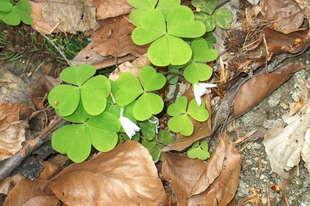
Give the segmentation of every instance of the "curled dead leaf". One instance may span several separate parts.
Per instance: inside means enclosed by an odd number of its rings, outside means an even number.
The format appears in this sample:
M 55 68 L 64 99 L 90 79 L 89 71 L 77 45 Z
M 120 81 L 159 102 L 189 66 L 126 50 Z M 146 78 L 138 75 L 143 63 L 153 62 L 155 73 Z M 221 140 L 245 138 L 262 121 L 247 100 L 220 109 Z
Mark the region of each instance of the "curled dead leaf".
M 106 1 L 98 0 L 94 0 L 93 3 L 93 4 L 97 9 L 97 19 L 100 20 L 127 14 L 134 8 L 128 4 L 127 0 L 104 0 Z

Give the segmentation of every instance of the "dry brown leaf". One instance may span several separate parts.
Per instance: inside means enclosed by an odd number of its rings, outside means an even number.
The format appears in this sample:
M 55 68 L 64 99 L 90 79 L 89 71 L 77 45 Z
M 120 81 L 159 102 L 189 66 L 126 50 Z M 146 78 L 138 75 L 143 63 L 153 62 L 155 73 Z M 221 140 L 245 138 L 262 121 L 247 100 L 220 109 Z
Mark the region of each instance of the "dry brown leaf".
M 45 34 L 49 34 L 53 31 L 52 26 L 49 25 L 44 19 L 42 15 L 42 8 L 44 7 L 45 3 L 46 2 L 42 1 L 29 0 L 29 2 L 31 6 L 31 11 L 30 16 L 32 17 L 33 21 L 32 25 L 31 26 L 37 30 L 38 30 Z
M 26 140 L 25 139 L 25 126 L 26 122 L 25 121 L 21 121 L 19 122 L 11 123 L 6 129 L 2 130 L 0 130 L 0 140 L 1 138 L 0 145 L 0 160 L 6 159 L 14 154 L 22 148 L 21 143 Z
M 260 74 L 252 78 L 243 85 L 238 92 L 235 98 L 233 117 L 237 117 L 241 115 L 252 108 L 259 103 L 266 97 L 270 94 L 282 84 L 290 78 L 292 73 L 299 70 L 304 67 L 302 63 L 290 63 L 284 67 L 281 71 L 270 73 L 266 73 Z
M 58 198 L 68 206 L 85 205 L 83 206 L 104 205 L 139 205 L 156 206 L 164 204 L 167 198 L 162 184 L 158 176 L 156 167 L 153 162 L 152 158 L 147 149 L 140 144 L 134 141 L 128 141 L 119 145 L 111 151 L 106 153 L 100 153 L 92 159 L 86 162 L 71 165 L 65 169 L 50 182 L 49 186 Z
M 51 0 L 46 2 L 42 9 L 42 15 L 44 19 L 52 28 L 56 27 L 58 29 L 63 32 L 74 33 L 78 31 L 82 31 L 82 32 L 91 30 L 95 30 L 99 28 L 99 25 L 96 20 L 96 8 L 92 4 L 92 0 Z
M 189 206 L 194 206 L 199 205 L 204 206 L 225 206 L 229 204 L 233 199 L 237 190 L 239 182 L 239 178 L 241 167 L 241 156 L 235 148 L 234 145 L 226 133 L 223 133 L 215 150 L 208 162 L 207 166 L 192 190 L 192 196 L 189 198 L 188 203 Z
M 5 129 L 13 122 L 15 122 L 19 120 L 19 116 L 20 108 L 19 104 L 13 104 L 0 102 L 0 115 L 1 113 L 0 120 L 0 131 Z
M 283 128 L 281 125 L 279 125 L 267 131 L 264 138 L 263 142 L 271 165 L 272 170 L 284 178 L 288 178 L 290 169 L 299 164 L 301 156 L 306 163 L 305 166 L 310 172 L 310 131 L 309 127 L 310 121 L 310 106 L 309 104 L 304 107 L 302 116 L 295 115 L 296 119 Z
M 134 74 L 138 79 L 141 68 L 148 65 L 151 65 L 151 63 L 147 56 L 147 54 L 144 54 L 132 62 L 127 61 L 122 64 L 118 66 L 118 69 L 116 69 L 109 75 L 109 79 L 116 81 L 123 72 L 129 72 L 133 74 Z
M 181 206 L 225 206 L 229 204 L 233 201 L 238 185 L 241 166 L 241 157 L 227 135 L 223 134 L 214 152 L 211 156 L 211 158 L 207 163 L 200 160 L 195 160 L 169 153 L 164 153 L 164 157 L 162 169 L 163 177 L 167 180 L 171 182 L 173 190 L 178 200 L 178 204 Z
M 128 4 L 127 0 L 94 0 L 93 3 L 93 4 L 97 9 L 97 19 L 100 20 L 118 16 L 130 13 L 130 12 L 133 8 Z
M 163 159 L 162 172 L 163 176 L 167 181 L 171 182 L 172 189 L 177 198 L 178 206 L 186 206 L 188 197 L 191 195 L 191 191 L 194 186 L 199 179 L 200 176 L 206 167 L 207 163 L 203 161 L 196 159 L 190 159 L 188 157 L 166 152 L 163 155 Z
M 135 26 L 130 23 L 125 17 L 121 16 L 120 17 L 112 18 L 100 22 L 101 27 L 107 28 L 111 29 L 111 35 L 108 39 L 103 39 L 95 40 L 93 50 L 103 56 L 107 56 L 122 57 L 131 54 L 137 57 L 142 55 L 146 53 L 148 46 L 139 46 L 133 43 L 131 38 L 131 34 L 135 27 Z
M 276 0 L 261 0 L 261 4 L 263 16 L 263 20 L 266 20 L 271 22 L 275 22 L 272 26 L 275 30 L 280 31 L 286 34 L 299 30 L 299 29 L 302 24 L 304 20 L 305 16 L 310 16 L 310 14 L 309 10 L 305 10 L 305 9 L 302 11 L 295 1 L 284 0 L 280 1 Z M 303 8 L 305 8 L 309 7 L 310 3 L 310 1 L 306 0 L 307 2 Z
M 181 151 L 193 144 L 193 143 L 210 135 L 211 133 L 211 116 L 207 121 L 203 122 L 199 122 L 192 119 L 194 126 L 194 131 L 192 135 L 188 136 L 184 136 L 179 133 L 175 141 L 165 147 L 162 151 L 169 151 L 173 150 L 177 151 Z M 212 113 L 211 106 L 211 100 L 210 95 L 204 95 L 202 98 L 206 105 L 206 107 L 210 114 Z M 192 87 L 190 87 L 183 95 L 187 97 L 189 102 L 194 98 Z
M 53 194 L 46 192 L 42 189 L 44 184 L 47 182 L 44 180 L 32 180 L 22 179 L 17 183 L 9 193 L 5 200 L 3 206 L 56 206 L 59 202 L 59 201 Z

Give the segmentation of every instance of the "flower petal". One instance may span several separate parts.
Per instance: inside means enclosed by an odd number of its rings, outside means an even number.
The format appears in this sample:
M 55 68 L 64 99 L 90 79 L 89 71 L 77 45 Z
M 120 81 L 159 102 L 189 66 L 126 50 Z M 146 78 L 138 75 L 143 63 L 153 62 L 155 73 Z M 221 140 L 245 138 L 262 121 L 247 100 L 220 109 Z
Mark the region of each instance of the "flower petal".
M 123 128 L 127 135 L 131 140 L 132 136 L 134 136 L 137 131 L 140 131 L 140 127 L 139 127 L 129 119 L 126 117 L 122 116 L 121 115 L 119 119 L 121 123 Z

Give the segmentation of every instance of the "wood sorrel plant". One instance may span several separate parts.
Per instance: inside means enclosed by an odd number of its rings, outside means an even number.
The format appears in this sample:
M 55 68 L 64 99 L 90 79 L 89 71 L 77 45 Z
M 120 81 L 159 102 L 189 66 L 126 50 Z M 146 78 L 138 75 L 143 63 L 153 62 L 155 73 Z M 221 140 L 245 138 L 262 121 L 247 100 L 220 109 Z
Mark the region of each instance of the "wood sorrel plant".
M 162 112 L 164 107 L 164 100 L 155 92 L 164 87 L 170 74 L 166 77 L 151 66 L 145 66 L 140 71 L 139 78 L 130 73 L 125 72 L 120 75 L 118 80 L 112 81 L 101 75 L 94 76 L 96 72 L 95 66 L 87 65 L 67 67 L 60 75 L 62 81 L 68 83 L 57 86 L 50 92 L 48 99 L 50 104 L 63 119 L 75 123 L 60 128 L 52 135 L 52 145 L 56 151 L 65 154 L 75 162 L 82 162 L 89 156 L 92 146 L 102 152 L 111 151 L 121 140 L 133 139 L 139 142 L 140 128 L 142 135 L 142 143 L 150 152 L 155 162 L 161 158 L 161 149 L 166 145 L 174 141 L 174 137 L 166 130 L 158 131 L 159 121 L 156 115 Z M 202 22 L 195 20 L 194 14 L 190 8 L 180 5 L 180 0 L 129 0 L 128 2 L 137 9 L 132 11 L 130 17 L 132 22 L 136 27 L 132 34 L 133 41 L 139 45 L 151 43 L 147 55 L 154 66 L 168 66 L 184 76 L 189 83 L 193 84 L 195 99 L 189 101 L 185 96 L 178 97 L 175 102 L 168 107 L 167 113 L 172 117 L 168 122 L 169 129 L 174 132 L 179 132 L 186 137 L 192 135 L 194 128 L 191 118 L 201 122 L 206 121 L 209 117 L 209 113 L 204 104 L 199 98 L 204 94 L 210 92 L 209 88 L 217 85 L 200 82 L 208 80 L 212 75 L 212 68 L 205 63 L 213 61 L 218 57 L 217 51 L 213 49 L 213 44 L 202 37 L 206 31 L 206 27 Z M 189 152 L 189 157 L 203 159 L 209 158 L 205 143 L 196 142 Z

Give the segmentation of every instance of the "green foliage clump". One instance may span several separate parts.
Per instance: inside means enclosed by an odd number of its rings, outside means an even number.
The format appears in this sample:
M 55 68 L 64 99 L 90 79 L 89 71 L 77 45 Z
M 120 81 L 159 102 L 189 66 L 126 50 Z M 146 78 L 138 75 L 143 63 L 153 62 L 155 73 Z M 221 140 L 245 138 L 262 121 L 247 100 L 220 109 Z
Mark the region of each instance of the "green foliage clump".
M 208 150 L 209 150 L 208 142 L 204 140 L 199 143 L 199 141 L 195 142 L 187 152 L 187 156 L 190 158 L 194 159 L 196 158 L 201 160 L 205 160 L 209 158 L 210 158 L 210 154 Z
M 31 7 L 29 2 L 27 1 L 29 0 L 21 0 L 19 1 L 14 5 L 12 0 L 1 0 L 0 3 L 0 20 L 9 25 L 15 26 L 20 24 L 21 21 L 25 23 L 26 24 L 30 25 L 34 22 L 30 16 Z

